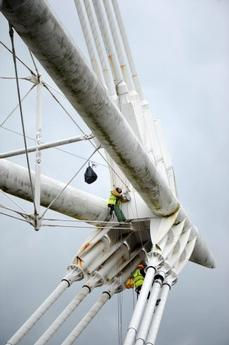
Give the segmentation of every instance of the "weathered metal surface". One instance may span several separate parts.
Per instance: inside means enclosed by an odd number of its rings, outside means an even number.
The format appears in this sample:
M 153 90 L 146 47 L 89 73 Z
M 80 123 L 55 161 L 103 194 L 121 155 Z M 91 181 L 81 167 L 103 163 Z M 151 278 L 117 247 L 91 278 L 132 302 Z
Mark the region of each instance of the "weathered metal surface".
M 58 22 L 52 14 L 44 1 L 35 2 L 31 0 L 22 1 L 4 0 L 1 7 L 3 13 L 6 17 L 13 25 L 15 29 L 32 51 L 72 104 L 77 110 L 115 162 L 120 166 L 124 173 L 154 213 L 160 214 L 166 216 L 172 214 L 178 209 L 179 205 L 176 199 L 159 174 L 128 124 L 118 109 L 111 101 L 102 85 L 98 81 L 87 65 L 78 51 L 73 45 L 63 30 Z
M 77 219 L 88 220 L 105 220 L 107 213 L 106 201 L 103 199 L 69 186 L 68 186 L 56 201 L 51 205 L 50 209 L 72 217 Z M 8 193 L 29 201 L 32 201 L 31 189 L 28 174 L 28 170 L 16 164 L 6 160 L 0 159 L 0 189 Z M 41 206 L 47 207 L 59 194 L 66 185 L 41 174 Z M 34 182 L 34 172 L 32 172 L 32 179 Z
M 64 145 L 73 143 L 86 140 L 89 140 L 93 138 L 93 135 L 82 135 L 84 136 L 80 136 L 64 139 L 53 142 L 49 142 L 44 144 L 40 144 L 38 147 L 39 151 Z M 20 149 L 3 153 L 0 154 L 0 159 L 5 158 L 7 158 L 23 154 L 25 154 L 26 150 L 23 148 L 24 149 Z M 33 147 L 28 147 L 27 150 L 28 153 L 35 152 L 37 148 L 36 146 L 31 146 Z

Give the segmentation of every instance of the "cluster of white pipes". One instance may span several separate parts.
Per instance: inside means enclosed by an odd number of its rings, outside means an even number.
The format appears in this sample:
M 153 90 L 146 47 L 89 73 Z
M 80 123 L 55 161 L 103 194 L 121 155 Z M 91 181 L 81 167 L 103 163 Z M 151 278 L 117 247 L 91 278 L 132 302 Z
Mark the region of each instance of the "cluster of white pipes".
M 171 226 L 160 240 L 152 246 L 152 242 L 143 242 L 138 233 L 133 231 L 127 231 L 123 234 L 115 227 L 105 227 L 81 247 L 68 268 L 68 272 L 57 287 L 51 294 L 14 335 L 8 340 L 7 345 L 16 345 L 30 330 L 73 282 L 82 280 L 84 277 L 85 282 L 79 292 L 34 344 L 39 345 L 45 345 L 94 288 L 107 285 L 107 288 L 66 338 L 62 345 L 73 344 L 75 340 L 88 325 L 102 307 L 115 293 L 120 292 L 124 289 L 125 283 L 140 262 L 146 262 L 147 266 L 145 279 L 129 326 L 124 344 L 129 345 L 154 344 L 162 317 L 169 290 L 176 281 L 178 275 L 189 259 L 195 245 L 196 239 L 190 229 L 185 226 L 185 221 Z
M 48 72 L 87 124 L 106 152 L 111 168 L 111 183 L 117 186 L 122 181 L 121 187 L 129 191 L 132 200 L 127 203 L 129 218 L 143 224 L 140 231 L 130 222 L 124 230 L 107 225 L 90 240 L 82 245 L 66 275 L 54 291 L 7 343 L 7 345 L 16 345 L 72 283 L 84 278 L 85 282 L 80 291 L 35 343 L 35 345 L 45 345 L 63 323 L 95 287 L 108 285 L 103 293 L 61 345 L 71 345 L 106 302 L 116 293 L 123 290 L 125 282 L 140 262 L 145 261 L 147 265 L 144 283 L 129 326 L 124 345 L 132 345 L 155 344 L 156 338 L 169 290 L 176 281 L 178 275 L 190 258 L 208 267 L 214 267 L 214 261 L 176 198 L 176 190 L 174 174 L 170 159 L 163 143 L 158 121 L 152 119 L 149 106 L 144 97 L 128 43 L 117 0 L 74 0 L 86 42 L 94 74 L 90 70 L 79 52 L 69 39 L 44 1 L 23 0 L 15 5 L 14 0 L 1 0 L 0 7 L 3 13 Z M 39 192 L 36 198 L 36 205 L 48 206 L 54 200 L 50 208 L 75 218 L 102 223 L 106 217 L 106 204 L 104 200 L 69 186 L 59 195 L 64 186 L 59 183 L 37 172 L 31 175 L 35 186 L 39 180 Z M 0 188 L 9 193 L 31 201 L 32 197 L 27 174 L 25 169 L 7 161 L 0 160 Z M 39 142 L 36 148 L 38 160 L 40 150 L 54 146 L 59 143 L 48 143 L 44 148 Z M 4 157 L 12 156 L 15 152 L 2 155 Z M 82 139 L 74 138 L 74 142 Z M 66 52 L 63 59 L 62 51 Z
M 136 233 L 132 232 L 125 235 L 121 234 L 118 228 L 112 228 L 108 227 L 103 230 L 103 236 L 100 232 L 82 247 L 74 259 L 72 264 L 68 267 L 68 271 L 54 291 L 50 295 L 32 315 L 8 341 L 6 345 L 16 345 L 30 330 L 57 300 L 67 288 L 71 286 L 73 282 L 86 279 L 80 290 L 74 298 L 35 343 L 37 345 L 46 344 L 68 318 L 93 289 L 100 286 L 107 285 L 106 289 L 84 317 L 67 338 L 63 344 L 72 344 L 73 342 L 87 326 L 92 319 L 101 308 L 114 294 L 123 290 L 125 282 L 139 263 L 145 260 L 146 252 L 149 251 L 150 243 L 143 243 L 143 246 L 139 244 Z

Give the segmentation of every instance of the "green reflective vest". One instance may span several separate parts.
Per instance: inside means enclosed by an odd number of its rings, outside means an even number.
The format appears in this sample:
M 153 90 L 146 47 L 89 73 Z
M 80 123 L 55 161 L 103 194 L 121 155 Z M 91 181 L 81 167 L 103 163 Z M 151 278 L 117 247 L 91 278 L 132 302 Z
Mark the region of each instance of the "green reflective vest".
M 117 197 L 111 193 L 109 198 L 107 202 L 107 204 L 115 205 L 117 202 Z
M 141 274 L 140 269 L 136 269 L 133 273 L 134 283 L 135 288 L 143 285 L 144 279 L 143 275 Z

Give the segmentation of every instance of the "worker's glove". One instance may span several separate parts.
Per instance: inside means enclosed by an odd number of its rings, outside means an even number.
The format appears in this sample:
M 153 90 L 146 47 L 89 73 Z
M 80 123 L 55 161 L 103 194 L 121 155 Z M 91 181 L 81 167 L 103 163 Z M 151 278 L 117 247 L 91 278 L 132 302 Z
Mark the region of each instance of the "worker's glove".
M 128 191 L 127 191 L 123 193 L 122 196 L 125 201 L 130 201 L 131 199 L 130 195 L 129 195 Z
M 125 283 L 125 287 L 128 289 L 130 289 L 134 287 L 134 282 L 133 278 L 128 278 L 126 282 Z

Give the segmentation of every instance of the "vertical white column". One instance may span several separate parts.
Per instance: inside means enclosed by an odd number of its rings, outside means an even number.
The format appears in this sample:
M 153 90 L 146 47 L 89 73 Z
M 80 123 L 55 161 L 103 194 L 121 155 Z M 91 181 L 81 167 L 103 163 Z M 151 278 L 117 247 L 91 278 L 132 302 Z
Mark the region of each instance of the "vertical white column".
M 133 81 L 131 77 L 131 74 L 129 66 L 127 63 L 127 61 L 124 49 L 123 44 L 118 27 L 114 13 L 114 8 L 113 10 L 112 4 L 110 0 L 103 0 L 104 5 L 107 15 L 108 21 L 110 25 L 110 28 L 114 43 L 119 61 L 119 62 L 123 76 L 126 82 L 129 92 L 135 90 Z
M 104 79 L 109 92 L 109 94 L 112 98 L 116 96 L 116 92 L 112 74 L 107 55 L 104 47 L 97 20 L 93 6 L 90 0 L 84 0 L 85 7 L 87 14 L 92 33 L 97 51 L 100 61 L 102 68 Z
M 107 53 L 112 71 L 114 76 L 115 81 L 115 85 L 117 85 L 124 80 L 123 79 L 123 78 L 118 60 L 114 47 L 108 23 L 106 16 L 105 10 L 102 1 L 94 0 L 93 1 L 93 2 L 98 21 L 101 33 Z
M 168 283 L 164 283 L 161 290 L 160 300 L 159 304 L 156 309 L 154 316 L 153 314 L 153 319 L 151 324 L 148 336 L 146 341 L 146 345 L 154 345 L 156 340 L 156 339 L 159 329 L 165 306 L 168 296 L 169 291 L 171 287 L 170 286 Z
M 102 72 L 100 63 L 97 57 L 96 51 L 93 42 L 94 42 L 87 15 L 84 5 L 83 0 L 74 0 L 75 4 L 82 29 L 86 43 L 92 67 L 94 71 L 102 83 L 105 85 Z
M 36 143 L 35 164 L 35 184 L 34 199 L 36 209 L 35 212 L 36 212 L 34 222 L 35 220 L 35 230 L 39 230 L 40 226 L 40 222 L 39 218 L 40 214 L 40 187 L 41 165 L 41 152 L 39 149 L 39 145 L 41 144 L 42 122 L 42 103 L 41 105 L 42 90 L 43 86 L 39 76 L 39 81 L 37 85 L 37 101 L 36 122 Z
M 151 264 L 153 260 L 151 260 L 151 261 L 147 269 L 147 270 L 143 285 L 135 307 L 128 329 L 126 337 L 124 343 L 124 345 L 133 345 L 135 342 L 136 334 L 142 318 L 147 300 L 148 294 L 151 288 L 154 277 L 156 271 L 155 267 Z
M 130 47 L 128 41 L 127 35 L 125 29 L 122 19 L 120 11 L 117 0 L 112 0 L 112 2 L 115 13 L 119 28 L 121 36 L 123 41 L 123 45 L 125 48 L 125 52 L 126 52 L 130 68 L 132 75 L 133 80 L 136 90 L 138 93 L 140 98 L 143 100 L 144 98 L 143 92 L 141 87 L 132 56 Z
M 154 283 L 150 293 L 150 297 L 148 302 L 144 313 L 144 317 L 142 318 L 141 325 L 137 334 L 137 339 L 135 344 L 138 345 L 144 345 L 149 329 L 153 314 L 156 304 L 158 296 L 160 292 L 162 281 L 161 283 L 161 279 L 156 279 Z

